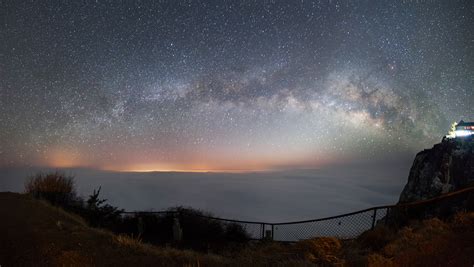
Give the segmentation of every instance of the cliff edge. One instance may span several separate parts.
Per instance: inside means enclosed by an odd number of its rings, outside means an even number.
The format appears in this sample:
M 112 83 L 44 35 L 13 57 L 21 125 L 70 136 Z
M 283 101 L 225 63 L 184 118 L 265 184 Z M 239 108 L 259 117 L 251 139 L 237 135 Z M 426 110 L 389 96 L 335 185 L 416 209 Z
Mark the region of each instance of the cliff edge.
M 400 196 L 399 203 L 405 203 L 433 198 L 441 194 L 457 190 L 474 183 L 474 137 L 466 137 L 464 138 L 443 139 L 441 143 L 434 145 L 432 149 L 427 149 L 417 154 L 411 168 L 408 180 Z

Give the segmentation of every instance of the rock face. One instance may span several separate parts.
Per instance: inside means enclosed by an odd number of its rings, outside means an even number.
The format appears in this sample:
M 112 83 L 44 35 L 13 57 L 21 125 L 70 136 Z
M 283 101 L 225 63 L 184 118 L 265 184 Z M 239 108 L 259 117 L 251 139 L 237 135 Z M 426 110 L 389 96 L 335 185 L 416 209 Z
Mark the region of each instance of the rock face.
M 408 180 L 400 196 L 399 203 L 404 203 L 432 198 L 444 193 L 457 190 L 470 184 L 474 183 L 474 138 L 467 138 L 445 139 L 440 143 L 431 148 L 418 153 L 411 168 Z

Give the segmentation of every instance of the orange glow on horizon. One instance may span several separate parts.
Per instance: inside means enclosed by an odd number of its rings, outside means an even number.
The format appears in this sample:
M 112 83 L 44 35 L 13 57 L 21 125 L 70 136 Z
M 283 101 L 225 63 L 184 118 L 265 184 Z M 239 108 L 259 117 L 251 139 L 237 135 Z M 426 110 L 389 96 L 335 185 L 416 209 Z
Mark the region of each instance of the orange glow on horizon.
M 118 172 L 189 172 L 204 173 L 208 172 L 235 173 L 242 173 L 275 171 L 287 169 L 312 169 L 321 167 L 332 164 L 340 159 L 328 153 L 314 154 L 299 154 L 294 151 L 282 155 L 282 153 L 248 154 L 240 156 L 240 157 L 230 153 L 207 153 L 198 157 L 190 154 L 186 157 L 182 157 L 178 160 L 176 159 L 164 160 L 158 159 L 138 153 L 128 154 L 124 157 L 117 157 L 113 159 L 96 159 L 94 154 L 82 154 L 78 151 L 70 148 L 52 148 L 39 163 L 45 166 L 55 168 L 89 168 L 107 171 Z
M 224 172 L 235 173 L 250 172 L 263 171 L 270 170 L 270 168 L 258 167 L 254 166 L 251 168 L 234 168 L 230 167 L 226 168 L 222 166 L 213 166 L 202 164 L 158 164 L 132 164 L 128 166 L 116 168 L 109 166 L 101 169 L 110 171 L 127 172 L 197 172 L 201 173 L 212 172 Z
M 257 172 L 266 171 L 264 170 L 234 170 L 214 169 L 208 169 L 204 170 L 198 169 L 129 169 L 131 170 L 126 169 L 124 170 L 116 170 L 114 171 L 123 172 L 144 172 L 142 173 L 149 172 L 173 172 L 204 173 L 210 173 L 214 172 L 219 173 L 240 173 L 253 172 Z M 111 170 L 109 171 L 113 171 L 115 170 Z
M 235 159 L 234 161 L 224 160 L 215 160 L 210 163 L 158 162 L 126 163 L 118 165 L 109 164 L 105 166 L 101 166 L 100 169 L 109 171 L 126 172 L 197 172 L 201 173 L 210 172 L 240 173 L 257 172 L 273 171 L 285 169 L 296 169 L 317 168 L 334 163 L 334 159 L 330 157 L 308 160 L 296 159 L 298 160 L 278 159 L 275 155 L 275 158 L 268 158 L 259 160 L 241 159 Z
M 87 166 L 80 156 L 77 152 L 65 149 L 52 149 L 48 154 L 44 160 L 46 165 L 50 167 L 59 168 L 87 167 L 85 166 Z

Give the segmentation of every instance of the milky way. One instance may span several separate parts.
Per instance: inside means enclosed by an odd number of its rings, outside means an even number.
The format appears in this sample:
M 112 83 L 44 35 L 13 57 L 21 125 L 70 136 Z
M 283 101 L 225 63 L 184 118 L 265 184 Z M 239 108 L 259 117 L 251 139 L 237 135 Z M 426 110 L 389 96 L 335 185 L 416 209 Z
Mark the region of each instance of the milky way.
M 0 1 L 0 166 L 90 167 L 111 170 L 261 170 L 287 168 L 316 168 L 327 164 L 403 156 L 412 157 L 413 153 L 440 141 L 453 121 L 474 119 L 474 4 L 470 1 L 202 1 L 100 1 L 44 1 L 38 2 Z

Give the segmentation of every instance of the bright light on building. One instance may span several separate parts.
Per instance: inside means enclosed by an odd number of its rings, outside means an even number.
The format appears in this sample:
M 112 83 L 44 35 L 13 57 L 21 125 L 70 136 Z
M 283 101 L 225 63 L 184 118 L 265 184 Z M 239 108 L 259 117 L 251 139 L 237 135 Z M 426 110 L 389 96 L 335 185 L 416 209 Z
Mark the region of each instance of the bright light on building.
M 452 131 L 454 127 L 454 134 L 456 138 L 461 137 L 466 137 L 474 135 L 474 122 L 465 122 L 462 120 L 458 123 L 456 123 L 451 126 L 451 130 L 449 136 L 448 134 L 448 139 L 451 135 L 452 137 Z
M 469 136 L 474 134 L 472 131 L 466 130 L 456 130 L 455 133 L 456 137 L 464 137 Z

